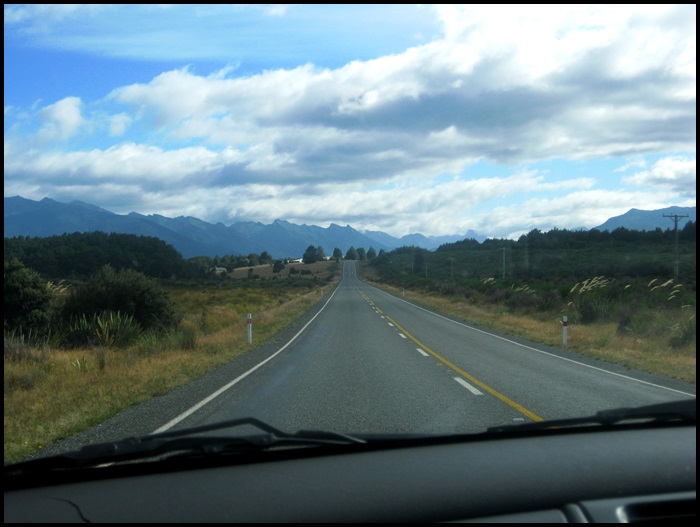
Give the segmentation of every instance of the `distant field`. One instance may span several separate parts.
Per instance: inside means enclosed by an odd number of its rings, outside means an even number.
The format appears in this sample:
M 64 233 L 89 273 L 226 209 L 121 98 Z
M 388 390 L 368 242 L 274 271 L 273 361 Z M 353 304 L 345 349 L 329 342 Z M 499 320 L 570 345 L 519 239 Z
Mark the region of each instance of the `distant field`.
M 273 273 L 273 266 L 267 264 L 248 267 L 235 268 L 229 275 L 229 276 L 235 279 L 248 279 L 249 269 L 253 269 L 253 275 L 257 275 L 262 279 L 268 279 L 274 276 L 289 277 L 290 269 L 294 268 L 300 272 L 295 276 L 301 276 L 301 271 L 310 271 L 312 276 L 317 276 L 322 279 L 330 272 L 332 272 L 333 266 L 337 265 L 334 260 L 328 261 L 320 261 L 312 264 L 296 263 L 285 264 L 285 268 L 278 273 Z

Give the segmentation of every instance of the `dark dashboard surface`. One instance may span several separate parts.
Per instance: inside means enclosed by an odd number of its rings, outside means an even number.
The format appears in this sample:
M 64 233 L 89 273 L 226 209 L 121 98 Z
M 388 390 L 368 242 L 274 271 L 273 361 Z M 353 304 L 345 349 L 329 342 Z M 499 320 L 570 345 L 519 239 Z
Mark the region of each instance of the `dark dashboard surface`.
M 360 451 L 353 447 L 345 453 L 314 455 L 314 449 L 292 450 L 263 462 L 237 461 L 216 466 L 200 464 L 197 470 L 182 470 L 126 476 L 122 466 L 121 476 L 54 485 L 44 484 L 10 491 L 5 477 L 5 522 L 434 522 L 485 521 L 540 522 L 612 522 L 681 519 L 695 516 L 696 466 L 696 426 L 666 426 L 590 432 L 570 431 L 483 440 Z

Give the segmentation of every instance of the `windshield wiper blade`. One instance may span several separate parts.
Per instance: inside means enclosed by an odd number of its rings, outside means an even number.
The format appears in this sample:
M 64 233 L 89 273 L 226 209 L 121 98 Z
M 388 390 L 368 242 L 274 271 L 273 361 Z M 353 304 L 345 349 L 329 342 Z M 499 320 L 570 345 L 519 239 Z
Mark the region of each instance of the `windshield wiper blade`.
M 29 471 L 33 471 L 67 469 L 96 466 L 134 460 L 144 460 L 165 455 L 182 454 L 218 454 L 226 452 L 236 452 L 259 451 L 279 446 L 310 446 L 364 444 L 365 440 L 349 435 L 335 432 L 303 430 L 295 433 L 287 433 L 255 418 L 243 418 L 190 428 L 137 437 L 132 437 L 117 441 L 87 445 L 76 451 L 49 457 L 33 459 L 5 466 L 5 475 Z M 196 434 L 249 425 L 265 432 L 262 434 L 243 436 L 202 436 Z
M 541 430 L 591 425 L 612 426 L 623 423 L 640 422 L 668 423 L 673 422 L 696 423 L 696 399 L 685 400 L 649 405 L 640 407 L 620 408 L 599 411 L 594 415 L 582 417 L 540 421 L 536 422 L 490 427 L 487 432 L 527 431 L 534 430 Z

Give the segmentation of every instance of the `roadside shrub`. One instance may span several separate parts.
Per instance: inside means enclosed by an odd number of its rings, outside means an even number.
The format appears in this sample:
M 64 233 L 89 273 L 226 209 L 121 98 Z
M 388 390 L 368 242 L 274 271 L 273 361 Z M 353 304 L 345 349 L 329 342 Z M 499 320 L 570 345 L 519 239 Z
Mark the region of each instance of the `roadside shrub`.
M 60 343 L 61 347 L 69 348 L 73 348 L 89 346 L 93 346 L 97 344 L 97 336 L 95 332 L 96 325 L 92 319 L 87 317 L 84 314 L 80 316 L 72 317 L 70 321 L 65 324 L 61 332 L 62 337 Z
M 34 332 L 45 333 L 48 329 L 50 318 L 50 307 L 51 295 L 46 283 L 36 271 L 26 267 L 18 259 L 4 260 L 4 329 L 9 331 Z
M 606 320 L 610 313 L 609 305 L 606 299 L 591 295 L 581 297 L 578 306 L 578 310 L 580 317 L 580 323 L 585 324 L 590 324 L 600 320 Z
M 513 285 L 507 290 L 502 290 L 505 294 L 505 302 L 507 307 L 511 310 L 525 313 L 535 311 L 537 307 L 537 296 L 535 290 L 526 285 L 517 286 Z
M 135 320 L 133 316 L 126 314 L 110 312 L 111 313 L 105 313 L 96 318 L 97 327 L 96 331 L 100 345 L 107 347 L 126 347 L 139 337 L 142 331 L 140 324 Z
M 696 337 L 696 320 L 694 316 L 687 320 L 679 323 L 671 328 L 671 338 L 670 343 L 673 348 L 680 348 L 684 346 L 689 345 L 695 341 Z
M 554 290 L 549 290 L 538 294 L 536 297 L 536 307 L 537 311 L 542 312 L 550 312 L 555 310 L 559 305 L 561 301 L 561 297 L 558 291 Z
M 576 321 L 584 324 L 588 324 L 607 319 L 611 316 L 612 310 L 612 302 L 608 301 L 607 289 L 611 281 L 602 276 L 598 276 L 576 284 L 569 293 L 574 297 L 573 303 L 575 306 L 578 317 Z
M 622 336 L 631 333 L 637 310 L 635 305 L 631 304 L 623 304 L 618 311 L 618 321 L 617 334 Z
M 172 349 L 191 350 L 196 349 L 197 339 L 197 332 L 196 328 L 189 325 L 182 325 L 177 328 L 171 328 L 164 332 L 152 330 L 147 331 L 143 333 L 136 343 L 136 349 L 138 353 L 143 356 L 154 355 L 161 352 Z
M 63 306 L 62 319 L 72 323 L 84 316 L 89 318 L 106 313 L 120 313 L 125 316 L 131 316 L 144 329 L 174 327 L 178 321 L 173 304 L 165 291 L 160 288 L 157 282 L 136 271 L 129 269 L 117 271 L 106 265 L 81 286 L 72 289 Z
M 115 347 L 120 348 L 128 346 L 136 340 L 142 332 L 141 327 L 133 316 L 120 313 L 107 312 L 90 316 L 82 315 L 73 319 L 64 330 L 64 335 L 62 344 L 66 347 L 77 347 L 92 346 Z

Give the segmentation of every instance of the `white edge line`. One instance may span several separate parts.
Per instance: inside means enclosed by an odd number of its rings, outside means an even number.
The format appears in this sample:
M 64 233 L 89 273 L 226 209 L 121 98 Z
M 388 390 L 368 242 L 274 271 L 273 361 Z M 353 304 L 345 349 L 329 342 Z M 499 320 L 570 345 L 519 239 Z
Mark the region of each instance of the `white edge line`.
M 364 284 L 374 289 L 395 299 L 408 304 L 416 308 L 448 321 L 469 329 L 510 343 L 533 351 L 576 364 L 618 377 L 669 391 L 696 398 L 695 394 L 690 393 L 660 385 L 621 374 L 564 357 L 519 343 L 483 330 L 478 329 L 452 319 L 429 310 L 386 292 L 369 284 Z
M 453 379 L 466 388 L 475 395 L 483 395 L 483 393 L 463 379 L 458 377 L 453 377 L 455 378 Z
M 325 308 L 340 287 L 336 287 L 321 309 L 283 346 L 273 354 L 255 366 L 239 376 L 204 399 L 153 432 L 150 434 L 155 434 L 165 432 L 195 412 L 233 386 L 282 352 L 306 329 Z

